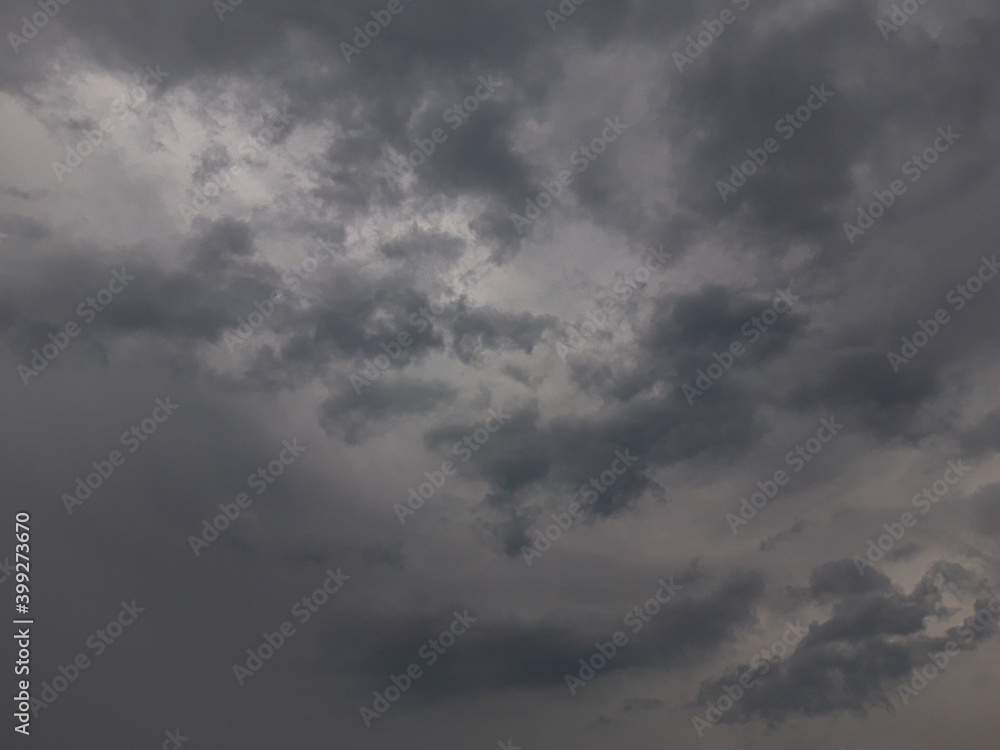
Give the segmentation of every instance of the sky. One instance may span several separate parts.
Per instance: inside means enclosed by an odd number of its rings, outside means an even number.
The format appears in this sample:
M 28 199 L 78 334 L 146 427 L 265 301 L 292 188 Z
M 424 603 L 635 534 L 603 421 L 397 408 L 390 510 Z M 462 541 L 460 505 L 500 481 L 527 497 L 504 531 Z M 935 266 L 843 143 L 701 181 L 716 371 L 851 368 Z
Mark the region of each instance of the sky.
M 3 477 L 0 589 L 6 602 L 30 601 L 30 645 L 5 649 L 5 694 L 29 681 L 30 711 L 6 721 L 14 747 L 183 747 L 538 750 L 987 748 L 1000 729 L 994 700 L 1000 685 L 1000 352 L 996 324 L 1000 308 L 1000 8 L 987 0 L 537 0 L 342 0 L 12 1 L 0 14 L 0 471 Z M 30 556 L 30 577 L 17 579 L 17 554 Z

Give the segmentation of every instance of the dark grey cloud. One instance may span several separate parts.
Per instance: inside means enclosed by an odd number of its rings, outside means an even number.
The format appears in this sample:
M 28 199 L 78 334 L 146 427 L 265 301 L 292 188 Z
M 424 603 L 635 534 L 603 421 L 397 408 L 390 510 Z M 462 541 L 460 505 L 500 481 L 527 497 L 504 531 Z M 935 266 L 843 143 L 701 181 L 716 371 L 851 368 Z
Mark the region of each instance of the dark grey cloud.
M 339 432 L 349 444 L 358 444 L 371 435 L 375 425 L 389 418 L 409 414 L 427 414 L 443 403 L 454 400 L 458 391 L 443 381 L 422 381 L 404 376 L 395 377 L 387 375 L 357 395 L 352 386 L 346 385 L 322 405 L 320 412 L 320 422 L 328 432 Z
M 382 2 L 257 2 L 228 6 L 200 0 L 68 3 L 21 45 L 9 39 L 41 6 L 19 0 L 2 14 L 0 204 L 0 374 L 6 373 L 2 468 L 10 507 L 30 507 L 37 521 L 39 680 L 52 676 L 128 596 L 149 600 L 149 614 L 35 724 L 39 746 L 61 746 L 102 731 L 112 745 L 149 746 L 177 723 L 202 745 L 312 745 L 333 734 L 358 747 L 490 745 L 509 736 L 518 746 L 650 744 L 690 731 L 690 714 L 755 665 L 748 659 L 784 620 L 807 622 L 808 633 L 732 710 L 704 747 L 874 744 L 919 746 L 928 736 L 912 711 L 865 718 L 891 705 L 895 683 L 951 639 L 992 659 L 993 625 L 961 636 L 998 581 L 996 459 L 997 280 L 953 302 L 997 247 L 998 13 L 980 0 L 924 5 L 886 39 L 876 22 L 892 10 L 872 0 L 620 2 L 402 1 L 393 15 Z M 685 590 L 621 651 L 584 694 L 570 699 L 563 680 L 666 570 L 682 570 Z M 830 413 L 850 428 L 733 537 L 724 516 Z M 481 619 L 378 725 L 366 731 L 357 709 L 464 608 Z M 956 455 L 975 467 L 952 494 L 860 577 L 851 557 Z M 167 393 L 184 405 L 72 516 L 59 498 Z M 995 683 L 957 658 L 948 686 L 962 714 L 927 700 L 920 711 L 962 745 L 988 728 Z M 231 669 L 338 565 L 352 577 L 242 689 Z M 188 540 L 296 435 L 310 447 L 197 558 Z M 636 458 L 539 566 L 524 566 L 520 550 L 609 466 L 619 451 Z M 61 183 L 51 164 L 102 124 L 116 99 L 151 66 L 169 73 Z M 134 277 L 27 386 L 20 371 L 118 271 Z M 582 345 L 559 351 L 602 295 L 632 277 L 635 289 Z M 446 460 L 457 470 L 403 525 L 392 508 Z M 907 190 L 852 244 L 843 227 L 897 178 Z M 724 201 L 717 184 L 772 136 L 781 148 Z M 695 400 L 684 390 L 736 340 L 748 350 Z M 949 126 L 961 137 L 914 182 L 903 168 Z M 897 372 L 889 358 L 941 308 L 951 316 Z M 799 299 L 751 344 L 745 330 L 782 289 Z M 522 232 L 513 220 L 566 169 L 573 179 Z M 776 124 L 805 103 L 814 86 L 833 92 L 786 141 Z M 227 185 L 188 226 L 177 224 L 176 206 L 219 180 Z M 464 462 L 458 445 L 481 429 L 489 409 L 510 415 Z M 379 16 L 386 25 L 347 60 L 341 45 Z M 671 253 L 666 267 L 635 276 L 649 246 Z M 674 55 L 708 32 L 713 41 L 681 71 Z M 628 126 L 606 149 L 591 140 L 616 116 Z M 102 705 L 133 705 L 108 736 Z M 401 183 L 386 170 L 434 148 Z M 264 135 L 274 109 L 290 113 L 289 127 Z
M 775 549 L 776 545 L 792 537 L 792 536 L 801 534 L 806 525 L 804 519 L 799 519 L 787 529 L 760 541 L 759 548 L 762 551 L 771 551 Z
M 695 703 L 701 705 L 723 694 L 723 686 L 735 683 L 746 673 L 752 674 L 755 683 L 720 721 L 730 723 L 761 719 L 774 725 L 796 715 L 814 717 L 847 713 L 864 716 L 873 708 L 895 709 L 889 698 L 893 688 L 915 668 L 925 665 L 929 654 L 943 651 L 950 641 L 962 651 L 978 648 L 980 638 L 987 638 L 997 629 L 991 618 L 987 625 L 969 629 L 989 599 L 975 597 L 972 616 L 949 628 L 944 635 L 930 635 L 930 625 L 936 620 L 943 620 L 950 614 L 943 601 L 943 586 L 935 580 L 957 577 L 956 583 L 967 584 L 968 571 L 943 565 L 929 572 L 908 595 L 882 575 L 871 571 L 862 579 L 851 559 L 826 564 L 814 570 L 809 590 L 819 601 L 832 602 L 832 612 L 828 620 L 810 623 L 807 633 L 788 656 L 779 659 L 780 654 L 773 652 L 763 659 L 740 665 L 719 679 L 703 683 Z
M 969 500 L 973 505 L 977 530 L 984 534 L 996 535 L 1000 530 L 1000 485 L 992 484 L 981 489 Z
M 490 309 L 467 310 L 460 306 L 452 327 L 455 354 L 466 364 L 481 357 L 484 350 L 520 350 L 530 355 L 545 333 L 556 322 L 549 316 L 534 316 L 529 313 L 512 314 Z
M 443 701 L 471 694 L 486 694 L 518 688 L 556 692 L 566 691 L 566 674 L 577 674 L 579 658 L 594 652 L 593 641 L 608 633 L 559 622 L 525 622 L 512 615 L 456 606 L 416 617 L 385 616 L 364 621 L 353 620 L 331 624 L 323 636 L 340 669 L 346 668 L 339 644 L 346 642 L 357 644 L 345 664 L 361 675 L 381 676 L 364 695 L 364 699 L 392 674 L 400 674 L 411 662 L 427 663 L 419 657 L 421 647 L 447 627 L 456 611 L 478 618 L 440 658 L 434 669 L 427 668 L 417 701 Z M 710 590 L 678 599 L 648 623 L 647 630 L 608 664 L 605 672 L 651 665 L 666 670 L 699 663 L 717 646 L 733 639 L 737 630 L 755 622 L 755 610 L 764 588 L 758 574 L 744 573 L 716 583 Z

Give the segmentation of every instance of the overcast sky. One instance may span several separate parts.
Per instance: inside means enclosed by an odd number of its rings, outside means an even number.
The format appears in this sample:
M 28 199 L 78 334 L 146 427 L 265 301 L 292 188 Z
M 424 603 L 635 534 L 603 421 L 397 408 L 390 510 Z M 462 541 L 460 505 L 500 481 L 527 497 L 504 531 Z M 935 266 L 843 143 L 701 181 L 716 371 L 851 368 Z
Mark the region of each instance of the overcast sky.
M 1000 9 L 991 0 L 520 0 L 247 0 L 12 1 L 0 13 L 0 402 L 3 529 L 0 560 L 14 562 L 14 512 L 31 512 L 32 712 L 30 747 L 459 749 L 754 748 L 773 750 L 987 748 L 1000 730 L 1000 593 L 1000 263 Z M 5 566 L 0 592 L 16 595 Z

